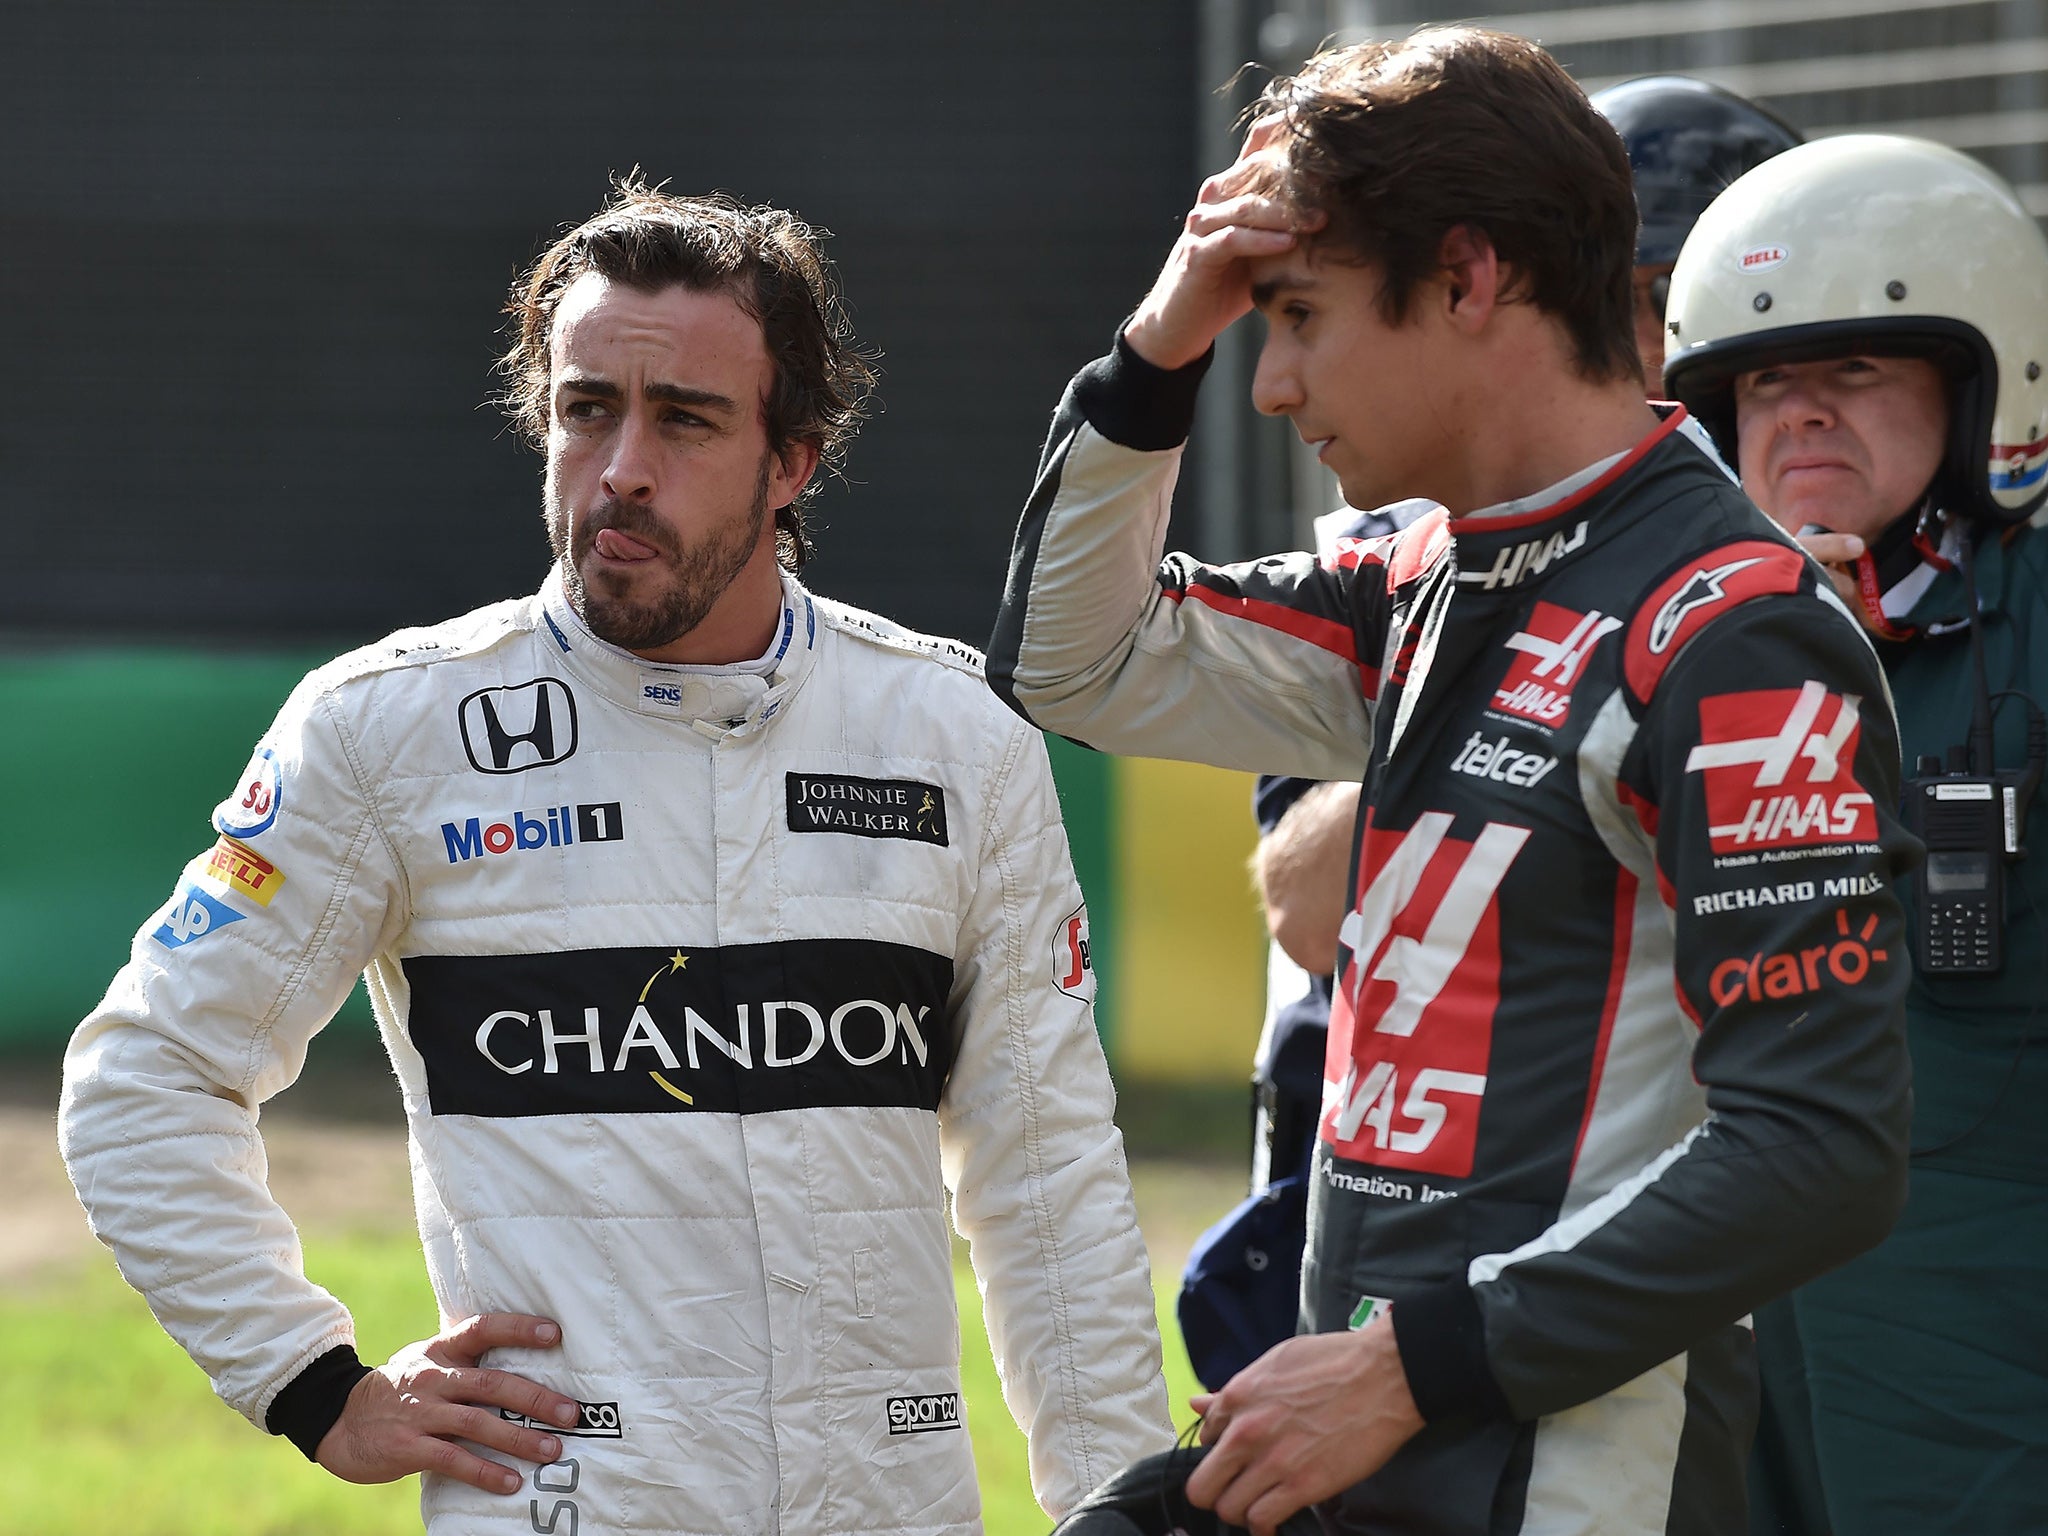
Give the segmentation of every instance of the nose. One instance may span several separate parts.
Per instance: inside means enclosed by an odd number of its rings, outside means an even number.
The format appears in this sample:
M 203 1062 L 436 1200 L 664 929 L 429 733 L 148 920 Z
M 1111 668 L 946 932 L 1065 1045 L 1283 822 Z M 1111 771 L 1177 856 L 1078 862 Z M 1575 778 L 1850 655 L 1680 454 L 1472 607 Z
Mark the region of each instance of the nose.
M 651 500 L 655 491 L 654 446 L 649 429 L 638 420 L 636 413 L 627 412 L 612 435 L 609 455 L 602 478 L 603 491 L 611 499 L 643 502 Z
M 1836 416 L 1830 392 L 1816 382 L 1800 376 L 1793 376 L 1777 400 L 1777 420 L 1781 431 L 1826 430 L 1835 424 Z
M 1256 409 L 1266 415 L 1289 415 L 1300 407 L 1303 398 L 1298 376 L 1289 350 L 1270 332 L 1259 354 L 1252 386 L 1252 398 Z

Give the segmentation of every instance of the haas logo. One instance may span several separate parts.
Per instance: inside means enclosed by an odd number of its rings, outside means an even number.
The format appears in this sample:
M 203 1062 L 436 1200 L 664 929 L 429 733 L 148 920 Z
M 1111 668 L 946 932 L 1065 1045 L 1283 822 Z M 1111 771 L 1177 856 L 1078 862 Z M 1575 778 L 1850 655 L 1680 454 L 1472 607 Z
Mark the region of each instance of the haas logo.
M 1494 1016 L 1500 999 L 1499 889 L 1531 833 L 1523 828 L 1489 822 L 1471 844 L 1448 838 L 1451 815 L 1431 811 L 1404 834 L 1368 829 L 1360 867 L 1370 881 L 1340 936 L 1351 953 L 1333 1004 L 1326 1073 L 1342 1069 L 1341 1080 L 1325 1082 L 1321 1135 L 1339 1158 L 1455 1177 L 1470 1175 L 1482 1096 L 1486 1088 Z
M 1608 635 L 1621 628 L 1622 620 L 1595 611 L 1583 614 L 1541 601 L 1535 604 L 1524 630 L 1509 637 L 1505 647 L 1516 655 L 1492 700 L 1494 709 L 1551 728 L 1565 723 L 1571 702 L 1571 688 L 1593 650 Z
M 1077 909 L 1060 923 L 1052 947 L 1052 975 L 1056 990 L 1086 1002 L 1091 996 L 1093 974 L 1088 921 L 1085 906 Z
M 1860 733 L 1857 696 L 1832 694 L 1816 679 L 1797 689 L 1764 690 L 1706 697 L 1700 702 L 1701 742 L 1688 753 L 1686 770 L 1704 774 L 1711 849 L 1715 855 L 1876 840 L 1877 828 L 1872 798 L 1854 780 L 1853 761 Z

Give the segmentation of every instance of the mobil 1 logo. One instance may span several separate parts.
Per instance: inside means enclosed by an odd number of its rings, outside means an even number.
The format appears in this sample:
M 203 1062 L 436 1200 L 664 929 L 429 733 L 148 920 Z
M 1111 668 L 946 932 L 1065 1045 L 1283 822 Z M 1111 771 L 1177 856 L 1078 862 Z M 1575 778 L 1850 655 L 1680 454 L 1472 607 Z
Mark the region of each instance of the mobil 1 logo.
M 449 864 L 552 847 L 620 841 L 625 838 L 621 801 L 545 807 L 540 810 L 519 810 L 487 820 L 474 815 L 461 822 L 443 822 L 440 829 Z

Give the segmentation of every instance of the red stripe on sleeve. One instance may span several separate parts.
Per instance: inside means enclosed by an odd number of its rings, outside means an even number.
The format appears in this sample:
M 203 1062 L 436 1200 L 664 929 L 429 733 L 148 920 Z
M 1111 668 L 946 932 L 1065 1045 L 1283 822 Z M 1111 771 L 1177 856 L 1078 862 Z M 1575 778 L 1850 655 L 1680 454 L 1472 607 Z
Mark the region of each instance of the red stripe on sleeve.
M 1199 585 L 1190 585 L 1179 594 L 1167 588 L 1165 595 L 1174 602 L 1188 596 L 1219 613 L 1238 618 L 1309 642 L 1356 666 L 1358 661 L 1354 635 L 1349 626 L 1334 620 L 1317 617 L 1267 601 L 1222 593 Z

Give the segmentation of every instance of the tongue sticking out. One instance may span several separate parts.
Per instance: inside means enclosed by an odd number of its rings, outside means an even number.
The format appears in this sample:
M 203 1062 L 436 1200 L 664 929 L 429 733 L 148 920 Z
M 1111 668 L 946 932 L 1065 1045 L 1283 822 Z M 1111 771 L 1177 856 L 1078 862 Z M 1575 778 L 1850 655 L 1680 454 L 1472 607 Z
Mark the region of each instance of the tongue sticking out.
M 594 548 L 599 555 L 610 560 L 633 562 L 654 558 L 659 552 L 654 546 L 634 536 L 617 529 L 608 528 L 598 531 L 594 541 Z

